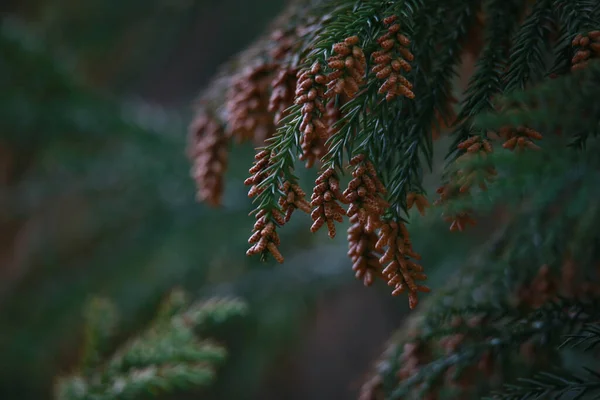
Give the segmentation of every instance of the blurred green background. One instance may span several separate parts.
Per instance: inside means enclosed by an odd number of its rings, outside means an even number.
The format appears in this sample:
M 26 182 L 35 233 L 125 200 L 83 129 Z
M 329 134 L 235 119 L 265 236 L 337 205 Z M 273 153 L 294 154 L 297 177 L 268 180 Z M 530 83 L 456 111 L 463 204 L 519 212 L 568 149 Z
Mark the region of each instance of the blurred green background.
M 104 296 L 116 301 L 124 317 L 120 330 L 124 339 L 145 324 L 160 299 L 173 287 L 183 287 L 196 297 L 234 294 L 248 301 L 250 313 L 241 326 L 222 333 L 231 354 L 214 387 L 199 396 L 208 399 L 354 399 L 364 376 L 408 310 L 406 298 L 392 298 L 384 284 L 368 289 L 355 280 L 346 253 L 345 234 L 331 242 L 323 232 L 313 236 L 309 231 L 309 218 L 299 216 L 281 232 L 286 263 L 281 266 L 246 258 L 247 238 L 253 222 L 248 213 L 252 207 L 243 183 L 254 152 L 250 146 L 233 148 L 223 208 L 212 209 L 195 202 L 195 188 L 185 154 L 186 132 L 193 100 L 221 64 L 249 44 L 284 6 L 283 0 L 248 1 L 244 0 L 197 1 L 191 0 L 69 0 L 15 1 L 2 2 L 0 57 L 0 399 L 51 399 L 53 378 L 69 372 L 81 349 L 82 305 L 92 296 Z M 446 225 L 433 215 L 413 224 L 415 249 L 424 255 L 423 263 L 435 271 L 456 266 L 469 239 L 448 234 Z M 431 251 L 440 240 L 454 248 L 452 255 Z M 315 171 L 299 172 L 306 187 L 314 179 Z M 175 398 L 198 398 L 197 393 L 183 394 Z M 437 181 L 429 176 L 429 188 Z M 436 236 L 425 234 L 436 228 Z

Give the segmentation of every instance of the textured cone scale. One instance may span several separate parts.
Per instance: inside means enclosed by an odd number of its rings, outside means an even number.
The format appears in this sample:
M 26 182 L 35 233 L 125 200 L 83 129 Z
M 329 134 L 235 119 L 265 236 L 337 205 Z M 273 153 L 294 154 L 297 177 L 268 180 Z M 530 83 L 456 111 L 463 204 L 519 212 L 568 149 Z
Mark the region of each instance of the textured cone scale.
M 415 205 L 419 212 L 423 217 L 425 214 L 425 210 L 430 206 L 428 201 L 426 197 L 422 194 L 412 193 L 407 194 L 407 209 L 411 209 Z
M 359 38 L 354 36 L 348 38 L 343 42 L 334 45 L 333 50 L 336 55 L 332 56 L 328 59 L 328 65 L 334 72 L 328 75 L 328 89 L 323 96 L 328 97 L 332 97 L 336 95 L 344 95 L 349 99 L 354 98 L 364 82 L 366 69 L 366 59 L 361 48 L 357 46 Z
M 276 226 L 273 222 L 269 222 L 267 218 L 267 212 L 257 215 L 258 218 L 254 226 L 253 234 L 251 236 L 248 241 L 251 245 L 246 254 L 249 256 L 259 254 L 263 255 L 267 252 L 270 253 L 277 262 L 283 263 L 284 259 L 278 249 L 280 242 L 279 236 L 276 231 Z M 279 211 L 274 210 L 273 213 L 277 213 Z
M 580 34 L 575 37 L 572 42 L 572 45 L 574 49 L 574 55 L 571 61 L 571 70 L 574 71 L 582 69 L 587 67 L 588 63 L 591 59 L 600 58 L 600 31 L 596 30 L 584 35 Z
M 377 78 L 383 80 L 383 84 L 380 87 L 378 93 L 386 96 L 386 101 L 390 101 L 399 96 L 403 96 L 413 100 L 412 84 L 402 75 L 402 72 L 409 72 L 411 69 L 409 62 L 415 58 L 408 48 L 410 44 L 410 40 L 400 32 L 401 28 L 400 25 L 395 23 L 396 16 L 384 19 L 384 24 L 388 26 L 388 32 L 378 38 L 378 42 L 382 50 L 377 51 L 372 54 L 373 62 L 372 72 L 376 75 Z
M 212 118 L 205 114 L 198 114 L 190 126 L 188 150 L 188 154 L 191 159 L 193 164 L 192 171 L 192 175 L 196 182 L 197 188 L 197 197 L 199 201 L 205 202 L 212 206 L 217 206 L 221 205 L 224 183 L 224 174 L 227 168 L 228 160 L 228 146 L 229 142 L 221 125 L 216 119 Z
M 354 168 L 352 175 L 353 177 L 343 195 L 346 200 L 351 203 L 347 213 L 349 217 L 356 215 L 367 232 L 372 232 L 381 225 L 381 217 L 389 205 L 383 197 L 387 192 L 377 175 L 376 171 L 372 163 L 366 159 L 366 155 L 358 155 L 353 158 L 350 163 Z
M 329 237 L 334 238 L 336 234 L 336 230 L 334 222 L 343 222 L 343 217 L 347 212 L 338 204 L 346 202 L 339 188 L 339 180 L 335 171 L 332 167 L 321 173 L 315 182 L 315 187 L 312 194 L 311 203 L 313 210 L 311 214 L 313 221 L 311 228 L 311 232 L 317 232 L 323 225 L 327 226 Z
M 300 126 L 300 131 L 303 135 L 301 141 L 302 154 L 300 159 L 305 161 L 308 168 L 312 167 L 315 163 L 323 154 L 323 140 L 327 138 L 328 134 L 328 129 L 324 121 L 325 107 L 324 103 L 325 83 L 328 79 L 321 73 L 321 65 L 317 62 L 312 65 L 309 69 L 301 70 L 298 74 L 298 78 L 295 95 L 295 104 L 301 105 L 301 114 L 302 118 Z
M 379 234 L 379 238 L 376 244 L 376 249 L 384 254 L 379 261 L 385 267 L 382 272 L 384 278 L 388 281 L 388 285 L 394 288 L 391 294 L 395 296 L 407 292 L 409 300 L 409 308 L 414 309 L 418 303 L 418 292 L 428 293 L 431 290 L 427 287 L 416 283 L 416 281 L 422 281 L 427 279 L 422 267 L 410 259 L 420 259 L 420 255 L 413 251 L 411 241 L 407 230 L 403 223 L 394 221 L 389 221 L 382 226 Z
M 271 84 L 272 90 L 269 100 L 268 109 L 269 112 L 273 113 L 273 122 L 276 127 L 285 116 L 285 111 L 294 103 L 294 93 L 297 82 L 297 71 L 290 68 L 282 68 L 277 73 Z
M 270 138 L 275 133 L 274 112 L 269 111 L 270 93 L 271 86 L 277 65 L 272 63 L 265 63 L 247 68 L 234 78 L 231 87 L 227 93 L 226 109 L 228 118 L 228 132 L 239 143 L 252 140 L 256 145 L 262 145 L 266 139 Z
M 286 224 L 289 221 L 294 210 L 298 209 L 309 214 L 311 213 L 310 203 L 305 198 L 305 193 L 297 184 L 293 184 L 286 180 L 281 189 L 284 194 L 280 199 L 279 204 L 284 215 Z
M 349 247 L 348 254 L 352 261 L 352 268 L 355 273 L 356 278 L 362 280 L 365 286 L 371 286 L 377 276 L 381 275 L 381 264 L 379 261 L 379 256 L 375 247 L 378 239 L 375 233 L 366 231 L 363 223 L 360 222 L 358 215 L 354 214 L 350 219 L 351 225 L 348 231 L 348 243 Z
M 268 251 L 277 262 L 281 263 L 285 260 L 278 249 L 280 242 L 276 229 L 276 225 L 282 225 L 286 222 L 283 214 L 277 209 L 272 209 L 268 211 L 263 209 L 257 213 L 256 220 L 251 237 L 248 242 L 252 245 L 246 254 L 249 256 L 257 254 L 264 256 Z M 245 185 L 252 186 L 248 193 L 249 197 L 254 197 L 259 195 L 264 189 L 260 188 L 259 186 L 267 176 L 267 168 L 271 165 L 270 152 L 266 150 L 261 150 L 255 156 L 255 160 L 253 165 L 249 171 L 251 176 L 244 181 Z M 297 203 L 301 200 L 297 198 Z
M 504 127 L 499 130 L 499 136 L 505 140 L 502 147 L 509 150 L 514 150 L 521 151 L 527 149 L 536 150 L 540 150 L 539 146 L 532 141 L 544 139 L 543 138 L 542 134 L 535 130 L 524 126 L 520 126 L 515 128 L 511 127 Z

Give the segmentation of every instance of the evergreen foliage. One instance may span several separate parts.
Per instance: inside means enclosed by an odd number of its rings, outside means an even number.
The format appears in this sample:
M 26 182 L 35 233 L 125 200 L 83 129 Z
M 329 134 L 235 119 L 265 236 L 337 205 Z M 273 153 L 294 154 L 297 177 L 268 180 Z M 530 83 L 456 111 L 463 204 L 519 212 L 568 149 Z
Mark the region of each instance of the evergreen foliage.
M 311 197 L 313 233 L 326 223 L 330 238 L 336 236 L 335 222 L 343 222 L 344 215 L 350 216 L 349 253 L 356 276 L 369 285 L 379 276 L 393 287 L 393 294 L 408 292 L 411 309 L 417 305 L 417 292 L 429 292 L 429 288 L 415 283 L 426 279 L 406 227 L 413 204 L 423 214 L 428 204 L 423 172 L 433 169 L 435 135 L 448 126 L 451 139 L 437 202 L 452 231 L 461 231 L 486 215 L 502 212 L 500 220 L 494 222 L 492 240 L 471 263 L 452 274 L 452 282 L 436 290 L 391 344 L 360 396 L 364 399 L 510 398 L 593 398 L 598 387 L 597 360 L 589 356 L 589 367 L 571 368 L 593 349 L 598 310 L 598 164 L 596 135 L 600 126 L 599 102 L 600 6 L 595 1 L 452 1 L 418 0 L 414 1 L 341 1 L 295 2 L 274 28 L 293 36 L 297 44 L 287 57 L 278 57 L 270 49 L 283 45 L 282 33 L 257 44 L 251 59 L 276 69 L 296 72 L 295 96 L 286 97 L 285 118 L 270 120 L 272 136 L 259 149 L 246 184 L 251 186 L 249 196 L 254 199 L 256 218 L 248 254 L 272 255 L 283 263 L 278 232 L 288 221 L 294 209 L 306 209 L 296 174 L 296 160 L 315 160 L 320 169 Z M 465 91 L 456 98 L 455 79 L 466 54 L 477 59 Z M 230 124 L 240 115 L 220 112 L 218 102 L 199 106 L 218 115 L 224 137 L 236 135 Z M 345 173 L 353 175 L 345 192 L 342 187 Z M 473 32 L 484 36 L 480 44 L 470 36 Z M 268 98 L 270 90 L 254 88 Z M 449 252 L 446 246 L 440 246 L 432 251 Z M 192 132 L 202 136 L 202 128 Z
M 226 350 L 215 342 L 204 338 L 210 327 L 245 313 L 245 304 L 235 299 L 216 299 L 190 304 L 183 292 L 175 291 L 164 301 L 151 325 L 132 339 L 111 353 L 106 352 L 107 345 L 115 334 L 115 306 L 103 299 L 94 299 L 88 306 L 86 312 L 86 341 L 80 371 L 72 376 L 61 378 L 57 384 L 56 399 L 135 399 L 195 387 L 207 386 L 215 379 L 216 367 L 226 359 Z M 202 331 L 202 338 L 197 335 Z
M 359 399 L 591 399 L 600 396 L 598 351 L 600 311 L 600 184 L 600 106 L 600 0 L 294 0 L 255 43 L 224 65 L 198 98 L 192 118 L 138 101 L 125 102 L 97 92 L 20 24 L 4 17 L 0 26 L 0 77 L 4 82 L 0 106 L 3 133 L 0 150 L 17 158 L 2 189 L 3 218 L 20 226 L 41 211 L 55 208 L 72 194 L 85 199 L 85 221 L 64 239 L 49 229 L 29 251 L 44 284 L 3 282 L 7 309 L 0 317 L 8 338 L 20 338 L 17 346 L 0 339 L 13 361 L 22 347 L 32 354 L 76 325 L 72 316 L 88 293 L 113 292 L 121 301 L 92 300 L 85 310 L 84 346 L 73 375 L 57 377 L 56 399 L 136 399 L 188 392 L 218 384 L 217 374 L 223 373 L 227 387 L 212 394 L 218 398 L 253 396 L 267 362 L 301 335 L 296 329 L 311 299 L 342 278 L 347 268 L 367 287 L 384 280 L 394 295 L 407 294 L 412 313 L 393 337 L 363 384 Z M 174 291 L 148 324 L 141 308 L 178 282 L 203 295 L 243 297 L 239 300 L 188 301 L 182 292 Z M 227 348 L 209 338 L 227 336 L 227 330 L 211 331 L 232 317 L 246 313 L 244 337 Z M 7 323 L 21 311 L 22 303 L 44 315 L 27 335 Z M 244 218 L 250 203 L 243 195 L 241 168 L 249 168 L 248 186 L 255 220 L 252 230 Z M 277 267 L 237 257 L 246 245 L 235 239 L 250 232 L 248 255 L 285 264 Z M 190 119 L 186 161 L 181 137 L 183 119 Z M 87 275 L 71 272 L 85 260 L 97 267 Z M 322 235 L 303 236 L 301 232 L 317 233 L 323 226 L 334 243 L 325 247 Z M 198 199 L 212 208 L 193 203 L 188 160 Z M 296 215 L 298 210 L 310 214 L 311 229 Z M 341 225 L 348 228 L 347 244 L 336 233 Z M 246 142 L 256 148 L 253 164 L 248 156 Z M 347 245 L 350 262 L 337 259 Z M 130 309 L 117 313 L 127 296 Z M 53 304 L 43 304 L 55 291 Z

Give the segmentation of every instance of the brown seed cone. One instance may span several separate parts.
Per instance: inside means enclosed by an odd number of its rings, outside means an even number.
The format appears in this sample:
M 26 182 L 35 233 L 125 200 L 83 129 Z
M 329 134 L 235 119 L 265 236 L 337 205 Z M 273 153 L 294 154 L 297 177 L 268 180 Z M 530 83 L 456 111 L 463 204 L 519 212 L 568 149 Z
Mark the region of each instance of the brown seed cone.
M 287 223 L 290 219 L 293 212 L 297 209 L 307 213 L 311 212 L 310 203 L 305 198 L 305 192 L 301 189 L 299 185 L 290 183 L 289 181 L 285 181 L 281 189 L 286 194 L 279 199 L 279 204 L 284 215 L 284 221 Z
M 371 286 L 377 276 L 381 274 L 382 267 L 375 246 L 378 240 L 377 235 L 373 232 L 367 232 L 363 223 L 359 220 L 359 216 L 356 214 L 350 217 L 351 225 L 348 230 L 348 242 L 349 246 L 348 255 L 351 258 L 356 278 L 362 280 L 365 286 Z
M 573 39 L 572 44 L 574 48 L 574 55 L 571 61 L 571 71 L 579 70 L 587 67 L 589 60 L 600 57 L 600 31 L 591 31 L 584 35 L 579 34 Z
M 379 179 L 376 171 L 372 163 L 368 160 L 364 154 L 353 157 L 350 163 L 354 167 L 353 174 L 353 178 L 349 183 L 348 188 L 344 191 L 343 196 L 350 204 L 347 213 L 349 217 L 356 215 L 366 231 L 370 233 L 380 227 L 381 223 L 381 218 L 385 211 L 390 205 L 382 198 L 387 192 L 385 188 Z
M 326 153 L 326 148 L 324 139 L 317 138 L 309 141 L 304 135 L 301 139 L 301 145 L 302 153 L 299 157 L 300 161 L 305 161 L 306 168 L 312 168 Z
M 457 145 L 458 149 L 464 152 L 456 161 L 458 165 L 463 164 L 463 167 L 458 170 L 454 176 L 453 184 L 458 186 L 461 193 L 469 193 L 473 185 L 477 185 L 483 190 L 487 190 L 487 185 L 493 182 L 497 173 L 495 168 L 491 161 L 485 161 L 485 164 L 478 167 L 474 167 L 469 165 L 473 158 L 476 157 L 486 160 L 488 154 L 493 153 L 493 147 L 490 141 L 479 136 L 475 135 L 470 137 Z
M 317 61 L 309 69 L 301 70 L 298 74 L 298 80 L 295 95 L 295 103 L 303 106 L 301 109 L 302 120 L 300 126 L 300 130 L 303 135 L 301 144 L 303 151 L 301 159 L 307 161 L 307 167 L 312 167 L 317 159 L 322 155 L 322 145 L 317 142 L 327 138 L 327 127 L 324 121 L 325 108 L 324 103 L 325 84 L 327 80 L 326 76 L 318 73 L 322 70 L 320 65 Z
M 255 155 L 255 159 L 253 165 L 250 169 L 249 172 L 251 176 L 244 181 L 244 185 L 251 186 L 248 195 L 250 198 L 254 197 L 261 193 L 263 189 L 259 187 L 260 183 L 265 179 L 267 175 L 266 170 L 271 164 L 269 151 L 265 150 L 261 150 Z
M 388 282 L 388 285 L 393 287 L 392 295 L 395 296 L 408 291 L 409 303 L 409 308 L 414 309 L 418 303 L 418 293 L 421 292 L 427 293 L 431 290 L 427 287 L 414 282 L 426 280 L 427 276 L 423 272 L 423 267 L 411 260 L 411 258 L 418 260 L 421 256 L 413 251 L 411 242 L 408 231 L 403 223 L 394 221 L 390 221 L 383 224 L 379 233 L 379 238 L 375 248 L 381 252 L 385 247 L 386 249 L 379 261 L 382 265 L 386 265 L 382 273 Z
M 190 126 L 189 134 L 188 155 L 192 161 L 193 165 L 191 173 L 196 182 L 197 188 L 197 199 L 212 206 L 217 206 L 221 205 L 224 183 L 223 176 L 227 168 L 228 160 L 228 139 L 221 124 L 215 119 L 201 112 L 193 121 Z
M 382 50 L 374 52 L 372 55 L 374 65 L 372 71 L 379 79 L 384 81 L 380 87 L 378 93 L 386 95 L 386 101 L 390 101 L 399 96 L 404 96 L 411 99 L 415 97 L 412 91 L 412 84 L 402 75 L 402 71 L 410 72 L 411 68 L 409 62 L 413 60 L 415 56 L 409 51 L 410 40 L 400 33 L 400 26 L 394 23 L 395 19 L 391 17 L 384 19 L 384 24 L 388 25 L 388 32 L 378 38 L 378 42 Z
M 424 194 L 420 194 L 411 192 L 407 196 L 407 209 L 411 209 L 414 204 L 422 216 L 425 216 L 425 211 L 430 205 L 427 199 Z
M 284 259 L 278 249 L 280 242 L 279 236 L 276 231 L 276 224 L 267 218 L 268 214 L 265 210 L 263 210 L 257 214 L 257 220 L 253 229 L 253 233 L 247 242 L 252 245 L 248 250 L 246 254 L 249 256 L 258 254 L 265 255 L 267 252 L 271 254 L 278 263 L 283 263 Z M 271 210 L 271 217 L 276 220 L 281 219 L 282 217 L 278 210 Z
M 313 233 L 319 230 L 323 225 L 327 225 L 329 237 L 334 238 L 336 234 L 335 221 L 341 223 L 346 212 L 337 202 L 344 203 L 345 199 L 340 191 L 339 184 L 339 180 L 335 171 L 332 167 L 321 173 L 319 177 L 315 180 L 315 185 L 311 199 L 311 204 L 313 208 L 311 215 L 314 222 L 310 229 Z
M 263 63 L 246 69 L 233 79 L 232 85 L 227 94 L 226 105 L 226 110 L 228 118 L 228 133 L 239 143 L 250 140 L 259 146 L 275 132 L 274 118 L 273 113 L 269 111 L 270 88 L 277 65 L 272 63 Z
M 450 231 L 459 231 L 461 232 L 465 230 L 468 225 L 474 226 L 476 225 L 476 221 L 468 211 L 464 211 L 451 215 L 445 215 L 444 218 L 445 221 L 450 223 Z
M 524 126 L 518 126 L 517 128 L 509 127 L 504 127 L 499 130 L 498 135 L 505 140 L 502 147 L 509 150 L 514 150 L 521 151 L 525 149 L 540 150 L 540 147 L 533 142 L 533 140 L 540 140 L 543 138 L 542 134 L 535 130 Z
M 328 65 L 334 72 L 328 75 L 328 89 L 324 97 L 330 97 L 345 94 L 349 100 L 355 97 L 360 88 L 364 83 L 366 67 L 366 58 L 361 48 L 357 45 L 360 39 L 356 36 L 347 38 L 344 42 L 333 45 L 333 52 L 337 55 L 331 56 L 328 60 Z
M 284 60 L 290 53 L 296 44 L 297 42 L 297 36 L 295 30 L 288 30 L 276 29 L 270 36 L 271 42 L 275 44 L 269 53 L 272 58 L 277 61 Z
M 273 122 L 276 127 L 285 116 L 285 111 L 294 103 L 294 93 L 297 82 L 297 70 L 290 68 L 281 68 L 271 83 L 272 90 L 268 106 L 268 111 L 273 113 Z

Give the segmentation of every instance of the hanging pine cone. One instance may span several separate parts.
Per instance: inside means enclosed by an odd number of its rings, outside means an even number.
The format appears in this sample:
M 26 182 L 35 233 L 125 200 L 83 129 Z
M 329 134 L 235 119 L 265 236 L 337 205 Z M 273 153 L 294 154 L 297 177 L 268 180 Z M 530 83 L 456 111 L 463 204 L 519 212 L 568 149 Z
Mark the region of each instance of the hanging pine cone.
M 246 253 L 248 256 L 258 254 L 264 255 L 268 251 L 280 264 L 285 260 L 279 251 L 280 240 L 276 230 L 276 224 L 282 226 L 285 222 L 284 217 L 278 209 L 267 210 L 263 209 L 256 216 L 257 221 L 254 223 L 253 233 L 248 241 L 252 246 Z M 270 154 L 268 150 L 263 150 L 256 154 L 254 164 L 249 171 L 251 176 L 244 181 L 245 185 L 251 186 L 248 196 L 253 197 L 258 195 L 264 190 L 258 186 L 269 175 L 266 171 L 270 164 Z
M 301 189 L 299 185 L 290 183 L 289 181 L 285 181 L 281 189 L 285 195 L 280 198 L 279 204 L 285 217 L 284 221 L 287 223 L 290 219 L 292 214 L 296 209 L 300 209 L 300 210 L 310 214 L 311 210 L 310 203 L 305 198 L 305 192 Z
M 411 192 L 407 196 L 407 209 L 409 210 L 415 205 L 422 216 L 426 215 L 425 214 L 425 210 L 430 206 L 428 200 L 423 194 Z
M 325 97 L 331 97 L 338 95 L 345 94 L 349 100 L 355 97 L 364 82 L 366 66 L 366 59 L 362 50 L 358 45 L 360 39 L 356 36 L 352 36 L 339 43 L 333 44 L 333 52 L 337 55 L 331 56 L 328 60 L 328 66 L 335 71 L 327 75 L 328 87 Z
M 408 98 L 413 99 L 415 95 L 412 91 L 412 84 L 402 75 L 402 71 L 409 72 L 411 69 L 409 62 L 415 58 L 409 49 L 410 41 L 407 37 L 400 33 L 401 25 L 394 23 L 398 17 L 392 16 L 384 19 L 384 24 L 389 26 L 387 32 L 376 40 L 382 49 L 373 53 L 372 56 L 375 66 L 371 69 L 378 79 L 385 80 L 379 89 L 379 94 L 386 94 L 386 100 L 389 101 L 400 95 Z
M 234 78 L 230 89 L 227 94 L 226 109 L 228 117 L 228 133 L 236 139 L 238 143 L 251 140 L 258 145 L 262 145 L 264 141 L 273 135 L 275 130 L 273 113 L 269 112 L 270 87 L 277 65 L 272 63 L 265 63 L 247 68 Z
M 297 42 L 297 36 L 294 29 L 287 30 L 277 29 L 270 36 L 270 40 L 274 45 L 269 52 L 269 54 L 273 60 L 280 61 L 284 60 L 291 52 Z
M 274 223 L 267 220 L 267 212 L 263 210 L 257 214 L 257 220 L 253 228 L 253 233 L 247 242 L 252 245 L 246 254 L 249 256 L 257 254 L 263 255 L 268 251 L 278 263 L 283 263 L 284 259 L 279 251 L 278 247 L 280 244 L 280 240 L 276 230 L 276 226 Z M 275 209 L 274 212 L 278 212 Z
M 590 59 L 600 57 L 600 30 L 596 30 L 590 32 L 585 35 L 578 34 L 572 41 L 572 45 L 576 50 L 571 62 L 572 64 L 571 70 L 573 71 L 585 68 L 587 65 Z
M 359 220 L 363 225 L 366 232 L 372 232 L 381 225 L 381 218 L 385 211 L 390 205 L 382 198 L 387 192 L 385 188 L 379 179 L 376 171 L 372 163 L 366 159 L 365 155 L 361 154 L 356 156 L 351 159 L 350 164 L 355 167 L 352 174 L 353 178 L 349 183 L 348 187 L 343 194 L 344 198 L 350 203 L 347 213 L 349 217 L 357 215 Z
M 249 173 L 252 175 L 243 182 L 247 186 L 252 186 L 247 196 L 251 198 L 256 196 L 264 190 L 259 187 L 260 183 L 266 178 L 267 174 L 266 170 L 270 164 L 270 153 L 266 150 L 262 150 L 255 155 L 255 160 L 252 167 L 250 168 Z
M 272 90 L 268 106 L 268 111 L 273 113 L 273 122 L 276 127 L 285 116 L 285 111 L 294 103 L 294 91 L 297 83 L 296 70 L 291 68 L 281 68 L 278 72 L 271 84 Z
M 326 170 L 317 178 L 311 200 L 311 204 L 313 208 L 311 215 L 314 222 L 310 229 L 313 233 L 319 230 L 322 226 L 326 224 L 328 229 L 328 233 L 331 238 L 335 238 L 336 232 L 334 221 L 341 223 L 346 212 L 337 202 L 345 203 L 345 199 L 340 191 L 339 180 L 335 171 L 332 167 Z
M 376 247 L 379 252 L 383 252 L 383 256 L 379 260 L 382 265 L 386 265 L 382 273 L 388 282 L 388 285 L 393 287 L 392 295 L 396 296 L 407 291 L 409 299 L 409 308 L 414 309 L 418 303 L 418 292 L 422 292 L 426 293 L 430 291 L 428 287 L 416 284 L 415 281 L 422 281 L 428 278 L 423 272 L 423 267 L 415 263 L 411 259 L 420 260 L 420 255 L 414 252 L 408 231 L 403 223 L 394 221 L 390 221 L 382 225 Z
M 498 135 L 505 141 L 503 144 L 503 148 L 510 150 L 514 150 L 515 148 L 519 151 L 523 150 L 527 148 L 534 150 L 540 150 L 539 146 L 535 144 L 532 140 L 539 140 L 543 139 L 542 134 L 535 130 L 524 126 L 520 126 L 516 128 L 510 127 L 504 127 L 499 130 Z
M 371 286 L 377 276 L 381 275 L 381 264 L 379 261 L 379 256 L 375 247 L 378 240 L 377 234 L 373 232 L 369 232 L 365 229 L 365 225 L 360 221 L 358 213 L 350 217 L 351 226 L 348 230 L 348 242 L 349 246 L 348 255 L 351 259 L 353 264 L 352 268 L 355 273 L 356 278 L 362 280 L 365 286 Z
M 323 115 L 325 112 L 325 107 L 323 102 L 325 90 L 326 76 L 318 73 L 322 70 L 320 64 L 315 62 L 310 69 L 299 71 L 295 102 L 302 105 L 301 113 L 302 119 L 300 130 L 303 134 L 301 144 L 303 152 L 300 159 L 305 160 L 308 168 L 312 167 L 316 161 L 322 156 L 323 149 L 319 144 L 319 139 L 327 139 L 327 127 L 323 121 Z
M 203 113 L 195 118 L 190 127 L 188 150 L 188 155 L 191 159 L 193 164 L 192 171 L 192 175 L 196 182 L 197 188 L 197 199 L 206 203 L 212 206 L 218 206 L 221 204 L 224 185 L 224 174 L 227 168 L 228 158 L 228 140 L 222 126 L 217 120 Z

